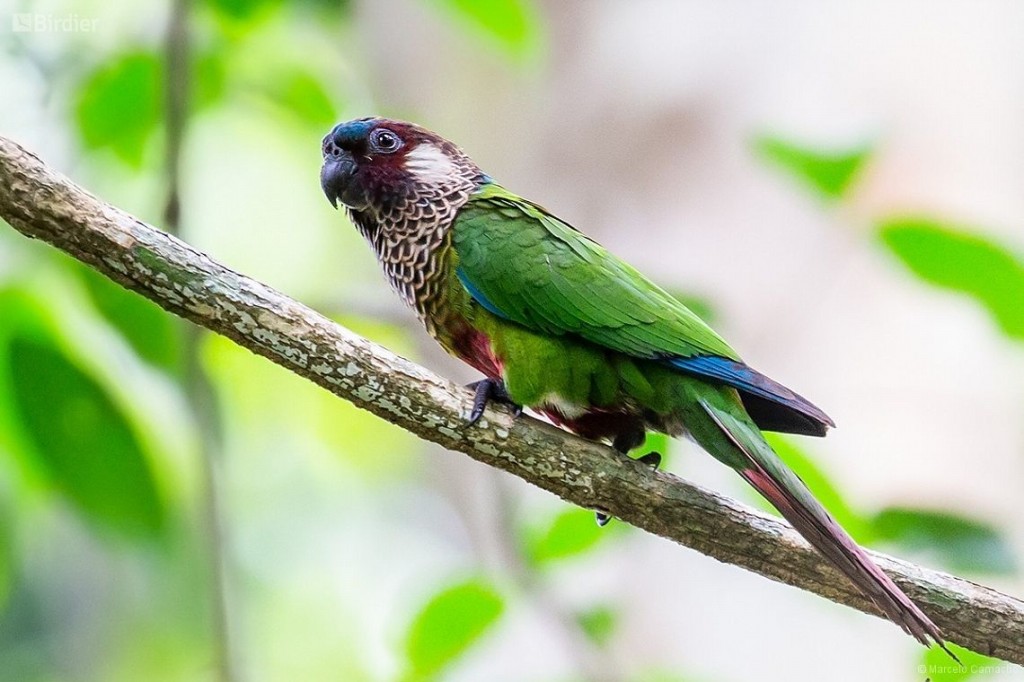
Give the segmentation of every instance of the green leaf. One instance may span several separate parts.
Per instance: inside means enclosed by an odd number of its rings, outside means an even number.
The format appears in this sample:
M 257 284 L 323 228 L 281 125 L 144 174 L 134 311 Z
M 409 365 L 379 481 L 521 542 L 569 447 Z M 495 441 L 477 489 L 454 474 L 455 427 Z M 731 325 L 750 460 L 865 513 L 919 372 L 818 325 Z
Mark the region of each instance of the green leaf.
M 838 199 L 844 196 L 851 186 L 873 150 L 867 145 L 855 149 L 839 152 L 820 151 L 801 146 L 781 138 L 770 136 L 761 136 L 754 141 L 754 149 L 763 158 L 794 176 L 825 197 L 831 199 Z
M 858 542 L 869 542 L 871 537 L 871 528 L 866 519 L 852 508 L 827 476 L 810 457 L 789 438 L 775 433 L 765 433 L 765 438 L 780 457 L 807 485 L 815 497 L 829 512 L 838 523 Z M 777 513 L 768 503 L 758 496 L 758 502 L 764 508 Z
M 85 146 L 91 149 L 109 148 L 123 161 L 135 167 L 141 167 L 145 144 L 161 120 L 163 67 L 161 60 L 154 52 L 132 51 L 117 55 L 87 76 L 78 92 L 75 116 L 80 136 Z
M 298 7 L 315 11 L 322 19 L 333 21 L 337 21 L 351 14 L 355 0 L 293 0 L 292 5 Z
M 165 510 L 146 456 L 128 419 L 103 387 L 81 369 L 56 346 L 38 337 L 14 334 L 7 345 L 11 396 L 14 411 L 41 471 L 91 521 L 129 536 L 156 536 L 164 526 Z
M 600 646 L 606 645 L 614 633 L 617 623 L 618 616 L 614 609 L 606 605 L 601 605 L 576 615 L 576 619 L 584 633 L 596 644 Z
M 193 93 L 197 109 L 211 106 L 221 99 L 225 91 L 227 76 L 222 52 L 212 50 L 195 56 L 192 63 Z
M 887 220 L 879 226 L 879 235 L 882 241 L 908 268 L 922 279 L 934 285 L 967 294 L 987 310 L 1006 335 L 1024 340 L 1024 264 L 1012 251 L 990 239 L 926 218 L 906 217 Z
M 549 564 L 554 561 L 578 555 L 594 547 L 601 539 L 614 533 L 614 525 L 602 528 L 597 525 L 593 511 L 576 507 L 570 507 L 558 513 L 547 523 L 541 527 L 524 529 L 524 546 L 525 554 L 531 563 L 538 566 Z
M 1014 573 L 1017 569 L 1017 562 L 1011 546 L 998 530 L 987 524 L 946 512 L 894 507 L 883 509 L 870 521 L 877 539 L 891 543 L 911 552 L 927 552 L 937 558 L 948 570 L 958 573 L 980 572 L 1001 573 Z
M 293 115 L 319 129 L 331 126 L 338 118 L 337 110 L 327 90 L 316 76 L 300 68 L 293 68 L 269 78 L 266 87 L 266 94 L 271 100 L 289 114 Z
M 207 0 L 209 4 L 219 16 L 233 22 L 241 23 L 254 21 L 263 17 L 272 9 L 278 6 L 282 0 Z
M 934 646 L 923 652 L 918 672 L 931 682 L 958 682 L 971 679 L 981 675 L 987 678 L 994 673 L 1009 671 L 1009 664 L 950 643 L 946 644 L 960 660 L 960 664 L 950 658 L 948 654 L 938 647 Z
M 451 586 L 437 594 L 426 604 L 413 621 L 407 634 L 405 650 L 411 672 L 422 677 L 436 674 L 450 664 L 469 648 L 498 620 L 504 609 L 504 601 L 494 588 L 484 581 L 476 579 Z
M 147 299 L 118 285 L 90 268 L 76 264 L 74 268 L 80 276 L 94 304 L 107 321 L 119 330 L 140 357 L 153 365 L 172 372 L 177 372 L 181 365 L 182 334 L 180 325 L 175 318 Z
M 539 32 L 539 22 L 535 8 L 530 0 L 433 0 L 447 8 L 464 23 L 489 37 L 504 49 L 515 56 L 524 56 L 533 51 L 537 44 Z

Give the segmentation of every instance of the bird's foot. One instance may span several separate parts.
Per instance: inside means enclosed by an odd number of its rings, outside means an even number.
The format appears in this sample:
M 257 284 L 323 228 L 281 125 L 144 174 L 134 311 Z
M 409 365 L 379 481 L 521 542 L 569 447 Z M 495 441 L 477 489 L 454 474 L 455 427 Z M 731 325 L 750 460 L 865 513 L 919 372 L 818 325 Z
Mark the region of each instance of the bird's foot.
M 659 452 L 653 451 L 645 454 L 636 460 L 647 465 L 653 470 L 657 470 L 662 461 L 662 456 Z
M 468 425 L 475 424 L 482 416 L 488 404 L 493 401 L 502 403 L 512 407 L 514 416 L 521 414 L 523 407 L 512 401 L 502 381 L 494 379 L 487 378 L 470 384 L 465 387 L 474 390 L 473 406 L 468 419 Z
M 653 470 L 657 470 L 662 460 L 662 456 L 659 452 L 652 451 L 638 458 L 637 461 L 647 465 Z M 611 516 L 606 510 L 600 509 L 595 509 L 595 519 L 598 526 L 603 528 L 611 520 Z

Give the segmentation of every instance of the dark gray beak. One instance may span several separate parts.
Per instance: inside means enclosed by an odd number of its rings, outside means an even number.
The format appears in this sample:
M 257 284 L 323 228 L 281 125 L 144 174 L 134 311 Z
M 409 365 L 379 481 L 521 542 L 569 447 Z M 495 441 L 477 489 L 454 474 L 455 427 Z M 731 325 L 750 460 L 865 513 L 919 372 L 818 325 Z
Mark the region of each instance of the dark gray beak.
M 323 138 L 322 145 L 323 163 L 320 174 L 321 186 L 327 198 L 336 209 L 339 201 L 352 207 L 357 194 L 354 181 L 357 169 L 353 154 L 338 144 L 334 129 L 328 135 Z
M 326 156 L 320 172 L 321 186 L 327 198 L 336 209 L 340 199 L 344 204 L 344 197 L 352 182 L 356 169 L 355 161 L 350 154 L 343 152 L 338 156 Z

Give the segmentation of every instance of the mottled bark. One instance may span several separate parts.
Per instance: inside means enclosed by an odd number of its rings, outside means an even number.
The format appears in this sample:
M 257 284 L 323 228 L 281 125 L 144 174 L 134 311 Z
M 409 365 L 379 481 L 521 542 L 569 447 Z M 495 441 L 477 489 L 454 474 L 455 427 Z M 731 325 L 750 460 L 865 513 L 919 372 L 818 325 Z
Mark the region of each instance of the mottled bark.
M 788 525 L 730 499 L 619 456 L 609 448 L 583 440 L 525 415 L 515 418 L 504 408 L 489 409 L 477 425 L 467 426 L 465 420 L 471 408 L 472 393 L 360 337 L 305 306 L 260 283 L 228 269 L 179 240 L 90 195 L 11 141 L 0 137 L 0 215 L 22 234 L 48 242 L 174 313 L 224 336 L 359 406 L 419 436 L 513 474 L 580 506 L 601 508 L 628 523 L 718 559 L 872 614 L 877 612 L 846 578 L 822 560 Z M 1013 662 L 1024 663 L 1024 602 L 972 582 L 873 552 L 872 556 L 942 629 L 950 642 Z

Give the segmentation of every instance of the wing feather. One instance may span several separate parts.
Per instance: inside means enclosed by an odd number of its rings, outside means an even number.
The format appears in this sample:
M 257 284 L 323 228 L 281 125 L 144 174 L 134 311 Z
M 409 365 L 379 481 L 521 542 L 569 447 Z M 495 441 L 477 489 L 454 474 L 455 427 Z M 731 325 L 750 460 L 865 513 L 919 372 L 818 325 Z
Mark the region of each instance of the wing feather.
M 736 353 L 708 325 L 676 299 L 594 241 L 535 205 L 492 183 L 481 189 L 460 211 L 453 228 L 453 243 L 459 259 L 458 276 L 470 295 L 493 314 L 535 330 L 554 335 L 576 335 L 589 342 L 637 358 L 662 361 L 680 371 L 737 388 L 769 427 L 821 435 L 832 422 L 823 412 L 798 395 L 743 364 Z
M 638 357 L 649 358 L 712 355 L 738 359 L 736 353 L 695 314 L 640 273 L 585 236 L 541 209 L 492 184 L 487 186 L 462 208 L 454 226 L 454 245 L 459 257 L 459 276 L 475 298 L 487 300 L 486 307 L 515 322 L 550 334 L 577 334 L 591 342 Z

